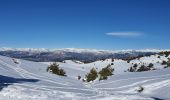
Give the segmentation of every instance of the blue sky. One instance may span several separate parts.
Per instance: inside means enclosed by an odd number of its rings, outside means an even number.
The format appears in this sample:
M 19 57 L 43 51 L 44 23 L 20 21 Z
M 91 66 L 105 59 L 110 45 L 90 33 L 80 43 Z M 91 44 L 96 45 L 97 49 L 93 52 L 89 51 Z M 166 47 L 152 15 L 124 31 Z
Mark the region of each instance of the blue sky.
M 170 37 L 170 0 L 0 0 L 0 47 L 25 48 L 83 48 L 104 49 L 108 49 L 112 50 L 119 49 L 143 49 L 148 48 L 165 49 L 169 49 Z

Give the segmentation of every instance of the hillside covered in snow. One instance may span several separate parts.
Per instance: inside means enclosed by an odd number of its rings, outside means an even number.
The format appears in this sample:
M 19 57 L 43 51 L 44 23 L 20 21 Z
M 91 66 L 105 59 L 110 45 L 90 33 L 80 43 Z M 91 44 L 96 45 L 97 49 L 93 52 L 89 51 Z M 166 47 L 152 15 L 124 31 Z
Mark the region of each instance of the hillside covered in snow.
M 66 76 L 60 76 L 47 72 L 47 67 L 51 65 L 54 62 L 35 62 L 18 59 L 2 56 L 0 56 L 0 100 L 170 100 L 170 72 L 169 63 L 170 55 L 158 54 L 147 56 L 128 60 L 116 59 L 110 59 L 100 60 L 90 63 L 85 63 L 75 60 L 67 60 L 63 62 L 57 62 L 61 68 L 66 72 Z M 108 76 L 107 80 L 100 80 L 99 82 L 99 77 L 92 81 L 88 82 L 85 81 L 86 76 L 90 71 L 93 68 L 98 72 L 104 68 L 109 65 L 114 69 L 112 76 Z

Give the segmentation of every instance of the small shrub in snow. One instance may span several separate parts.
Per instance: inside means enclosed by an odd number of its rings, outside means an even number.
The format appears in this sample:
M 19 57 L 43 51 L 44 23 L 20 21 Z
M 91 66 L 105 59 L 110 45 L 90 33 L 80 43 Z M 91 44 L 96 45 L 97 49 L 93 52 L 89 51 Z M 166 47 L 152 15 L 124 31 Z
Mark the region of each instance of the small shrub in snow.
M 170 55 L 165 55 L 165 57 L 168 57 Z
M 170 51 L 166 51 L 158 53 L 161 55 L 165 55 L 165 57 L 168 57 L 170 55 Z
M 111 62 L 114 62 L 114 58 L 110 59 L 113 61 Z
M 165 53 L 165 57 L 168 57 L 170 52 L 166 52 L 168 53 Z
M 127 63 L 130 63 L 131 60 L 127 60 Z
M 158 70 L 155 68 L 151 69 L 154 70 Z
M 65 59 L 63 62 L 62 60 L 62 63 L 66 63 Z
M 133 67 L 134 68 L 136 69 L 138 65 L 136 64 L 134 64 Z
M 81 78 L 81 76 L 78 76 L 78 80 L 82 79 Z
M 152 70 L 150 68 L 144 65 L 141 65 L 141 67 L 138 67 L 140 68 L 136 71 L 139 72 L 147 71 Z
M 140 86 L 138 90 L 137 88 L 137 92 L 140 93 L 144 91 L 144 87 Z
M 155 66 L 151 63 L 147 66 L 144 65 L 144 62 L 143 65 L 141 65 L 137 70 L 137 66 L 139 65 L 135 64 L 134 63 L 133 67 L 131 67 L 127 70 L 130 72 L 141 72 L 146 71 L 155 70 L 154 67 Z
M 168 65 L 163 68 L 167 68 L 170 67 L 170 59 L 166 62 L 167 64 Z
M 166 65 L 168 63 L 166 61 L 162 61 L 162 65 Z
M 127 70 L 130 72 L 135 72 L 136 70 L 132 67 L 131 67 Z
M 83 79 L 81 80 L 84 82 L 87 80 Z
M 58 75 L 62 76 L 66 76 L 66 72 L 62 69 L 59 69 L 59 74 Z
M 12 59 L 15 64 L 19 64 L 19 61 L 13 58 L 14 59 Z
M 167 63 L 167 66 L 170 67 L 170 59 Z
M 98 79 L 100 80 L 107 80 L 108 76 L 114 75 L 113 74 L 114 69 L 112 68 L 110 64 L 108 65 L 104 68 L 103 67 L 101 71 L 99 71 L 100 78 Z
M 135 64 L 134 63 L 133 67 L 131 67 L 127 70 L 130 72 L 136 72 L 137 66 L 139 65 Z
M 55 63 L 51 64 L 47 69 L 47 72 L 50 72 L 57 75 L 62 76 L 66 76 L 66 73 L 63 69 L 59 68 L 59 64 Z
M 153 68 L 154 66 L 151 62 L 148 66 L 149 68 Z
M 93 68 L 89 71 L 91 72 L 87 74 L 86 77 L 86 81 L 88 82 L 93 81 L 98 77 L 98 73 L 95 68 Z

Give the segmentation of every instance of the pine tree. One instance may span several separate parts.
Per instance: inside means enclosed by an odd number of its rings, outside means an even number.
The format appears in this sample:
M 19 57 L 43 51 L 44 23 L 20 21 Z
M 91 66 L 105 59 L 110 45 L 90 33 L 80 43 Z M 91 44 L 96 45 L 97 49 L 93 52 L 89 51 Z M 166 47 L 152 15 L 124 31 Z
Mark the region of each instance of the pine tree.
M 88 82 L 93 81 L 98 77 L 98 73 L 95 68 L 93 68 L 89 71 L 91 72 L 87 74 L 86 77 L 86 81 Z
M 136 71 L 139 72 L 147 71 L 152 70 L 150 68 L 145 66 L 146 65 L 141 65 L 141 67 Z
M 108 65 L 104 68 L 101 68 L 103 69 L 99 72 L 100 76 L 99 80 L 107 80 L 107 77 L 113 75 L 113 73 L 114 69 L 112 68 L 110 64 Z
M 150 68 L 153 68 L 154 65 L 151 63 L 147 66 Z
M 66 73 L 63 69 L 59 68 L 59 64 L 55 63 L 51 64 L 48 68 L 47 66 L 47 72 L 50 72 L 57 75 L 62 76 L 66 76 Z

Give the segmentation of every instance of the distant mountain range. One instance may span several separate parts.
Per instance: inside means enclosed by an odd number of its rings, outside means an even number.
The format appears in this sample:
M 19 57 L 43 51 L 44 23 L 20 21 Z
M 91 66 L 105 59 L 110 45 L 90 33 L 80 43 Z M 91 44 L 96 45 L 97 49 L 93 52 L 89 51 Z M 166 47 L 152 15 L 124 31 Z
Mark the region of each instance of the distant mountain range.
M 150 49 L 142 50 L 117 50 L 119 51 L 104 50 L 86 49 L 67 48 L 65 49 L 52 49 L 54 50 L 46 49 L 42 48 L 42 49 L 22 48 L 16 48 L 18 49 L 9 48 L 0 48 L 0 55 L 16 58 L 22 59 L 39 62 L 45 62 L 56 61 L 73 60 L 78 60 L 86 63 L 109 58 L 126 59 L 124 58 L 132 57 L 143 56 L 155 54 L 161 51 L 163 50 Z

